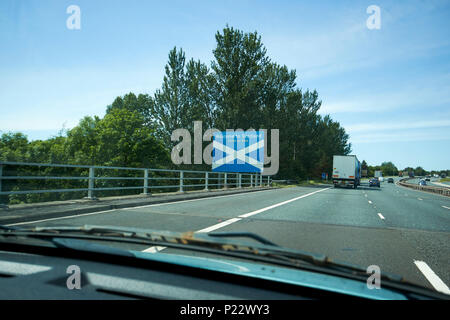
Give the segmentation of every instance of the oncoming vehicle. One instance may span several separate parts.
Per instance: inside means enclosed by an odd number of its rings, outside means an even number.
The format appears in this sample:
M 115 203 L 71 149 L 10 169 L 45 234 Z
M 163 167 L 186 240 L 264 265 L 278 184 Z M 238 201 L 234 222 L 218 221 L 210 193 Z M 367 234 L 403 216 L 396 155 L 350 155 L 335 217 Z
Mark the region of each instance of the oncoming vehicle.
M 376 187 L 380 187 L 380 183 L 379 178 L 375 177 L 374 177 L 370 179 L 369 182 L 369 187 L 376 186 Z
M 387 182 L 390 183 L 394 183 L 394 179 L 392 178 L 388 178 Z

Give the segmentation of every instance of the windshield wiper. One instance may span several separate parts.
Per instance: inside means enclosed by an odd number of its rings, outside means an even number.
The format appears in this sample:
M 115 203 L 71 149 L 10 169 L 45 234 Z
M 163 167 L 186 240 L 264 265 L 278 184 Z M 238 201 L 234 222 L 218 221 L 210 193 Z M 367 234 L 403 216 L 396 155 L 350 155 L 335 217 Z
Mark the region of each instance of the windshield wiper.
M 325 273 L 341 277 L 345 277 L 366 282 L 368 274 L 364 268 L 346 263 L 335 261 L 324 255 L 310 253 L 278 246 L 258 235 L 246 232 L 232 232 L 198 233 L 190 232 L 180 233 L 174 232 L 110 226 L 94 226 L 86 225 L 79 227 L 44 227 L 0 229 L 0 237 L 10 235 L 37 238 L 63 238 L 133 243 L 157 246 L 163 246 L 177 249 L 198 251 L 206 253 L 224 255 L 247 260 L 251 259 L 257 261 Z M 401 276 L 383 273 L 380 279 L 389 281 L 394 289 L 405 290 L 419 290 L 424 294 L 434 293 L 430 289 L 406 282 Z M 229 238 L 242 237 L 256 240 L 261 243 L 256 245 L 223 239 L 219 242 L 216 238 Z
M 286 266 L 295 267 L 302 267 L 302 263 L 306 262 L 323 267 L 329 265 L 331 260 L 323 255 L 313 254 L 285 248 L 277 246 L 268 240 L 256 234 L 244 232 L 236 233 L 199 233 L 189 232 L 181 233 L 166 231 L 150 230 L 126 227 L 128 228 L 109 226 L 99 226 L 83 225 L 85 226 L 19 228 L 0 231 L 0 235 L 19 235 L 36 238 L 49 237 L 74 238 L 92 240 L 126 242 L 157 246 L 163 246 L 181 249 L 186 249 L 207 252 L 207 253 L 228 255 L 246 259 L 250 257 L 262 261 L 270 263 L 280 263 Z M 261 243 L 257 245 L 224 239 L 218 242 L 217 237 L 225 238 L 230 237 L 244 237 L 254 239 Z M 356 269 L 360 272 L 364 272 L 364 269 Z
M 215 237 L 223 237 L 228 238 L 239 237 L 250 238 L 255 240 L 263 244 L 267 245 L 278 246 L 272 242 L 254 233 L 248 232 L 214 232 L 212 233 L 208 233 L 208 236 Z
M 360 267 L 334 261 L 324 255 L 310 253 L 278 246 L 270 241 L 256 234 L 247 232 L 231 232 L 197 233 L 189 232 L 181 233 L 133 228 L 127 228 L 111 226 L 94 226 L 86 225 L 75 227 L 41 227 L 9 229 L 0 231 L 0 235 L 19 235 L 38 238 L 47 237 L 72 238 L 91 240 L 126 242 L 157 246 L 164 246 L 179 249 L 195 250 L 213 254 L 221 254 L 246 259 L 250 258 L 268 263 L 275 263 L 290 267 L 305 268 L 305 263 L 311 264 L 318 267 L 354 275 L 367 276 L 366 270 Z M 219 242 L 214 238 L 235 238 L 240 237 L 253 239 L 261 243 L 256 245 L 224 239 Z M 383 275 L 384 279 L 403 281 L 402 277 L 393 275 Z

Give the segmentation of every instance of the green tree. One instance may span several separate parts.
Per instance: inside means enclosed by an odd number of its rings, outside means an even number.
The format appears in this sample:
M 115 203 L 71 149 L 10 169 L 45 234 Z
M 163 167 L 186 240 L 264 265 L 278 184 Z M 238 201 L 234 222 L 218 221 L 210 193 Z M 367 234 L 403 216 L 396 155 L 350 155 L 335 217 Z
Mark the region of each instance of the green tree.
M 189 114 L 188 110 L 187 89 L 185 75 L 185 54 L 182 49 L 178 50 L 175 46 L 169 53 L 169 60 L 165 67 L 165 73 L 162 88 L 157 90 L 154 96 L 153 110 L 152 114 L 155 118 L 159 136 L 164 140 L 166 146 L 173 146 L 174 144 L 170 138 L 172 133 L 175 129 L 188 127 L 192 119 L 188 118 Z
M 338 122 L 333 121 L 329 115 L 319 119 L 317 138 L 310 145 L 314 147 L 309 151 L 312 157 L 308 170 L 313 177 L 320 176 L 321 172 L 325 172 L 332 176 L 332 167 L 333 155 L 347 155 L 351 153 L 351 146 L 348 142 L 349 137 L 344 128 L 342 128 Z
M 193 121 L 202 121 L 207 128 L 213 128 L 215 123 L 215 116 L 216 116 L 213 102 L 212 89 L 214 79 L 208 67 L 199 61 L 195 61 L 191 58 L 186 67 L 186 71 L 185 84 L 187 88 L 187 119 L 186 121 L 188 130 L 193 130 Z
M 396 166 L 391 162 L 383 162 L 381 165 L 381 169 L 383 176 L 389 176 L 398 175 L 398 170 Z
M 67 136 L 66 151 L 69 158 L 69 162 L 77 164 L 90 165 L 97 165 L 102 163 L 103 159 L 102 155 L 98 153 L 98 126 L 101 120 L 98 116 L 92 117 L 87 116 L 80 120 L 79 125 L 68 131 Z M 108 111 L 107 115 L 116 112 L 115 110 L 123 110 L 118 108 L 119 109 L 113 109 Z
M 421 167 L 419 166 L 415 168 L 414 171 L 415 176 L 424 176 L 428 173 Z
M 168 151 L 157 137 L 155 131 L 147 126 L 143 115 L 136 111 L 132 111 L 127 108 L 111 108 L 102 120 L 98 117 L 86 117 L 81 120 L 78 125 L 69 131 L 65 148 L 71 163 L 90 165 L 105 165 L 131 167 L 151 167 L 165 165 L 169 164 L 169 158 Z
M 136 112 L 142 115 L 145 125 L 151 128 L 155 128 L 155 118 L 153 113 L 154 107 L 154 102 L 151 96 L 147 94 L 139 94 L 137 97 L 134 93 L 130 92 L 122 97 L 117 97 L 111 105 L 107 106 L 107 110 L 106 113 L 110 113 L 112 110 L 124 108 L 130 111 Z
M 18 133 L 3 134 L 0 139 L 0 160 L 120 166 L 130 167 L 171 167 L 169 152 L 175 143 L 170 138 L 174 129 L 185 128 L 192 132 L 193 121 L 203 121 L 204 129 L 214 127 L 220 129 L 280 129 L 280 165 L 278 177 L 296 179 L 319 177 L 322 172 L 332 173 L 332 155 L 345 155 L 351 152 L 349 137 L 342 126 L 328 115 L 322 116 L 318 113 L 322 103 L 316 90 L 298 88 L 296 71 L 271 61 L 257 31 L 248 33 L 228 26 L 215 34 L 216 43 L 210 68 L 199 60 L 192 59 L 186 64 L 185 53 L 176 47 L 170 50 L 161 88 L 151 95 L 130 93 L 118 97 L 108 106 L 104 117 L 83 117 L 77 126 L 67 132 L 66 136 L 60 135 L 49 139 L 29 142 L 24 134 Z M 384 162 L 381 166 L 367 166 L 370 176 L 376 170 L 383 169 L 386 176 L 397 169 L 393 164 Z M 51 199 L 58 194 L 51 194 L 34 198 L 18 197 L 13 201 L 29 201 Z M 54 168 L 39 172 L 50 175 L 67 174 Z M 23 174 L 36 174 L 30 169 L 21 168 Z M 64 186 L 76 186 L 75 181 L 67 181 Z M 37 181 L 33 186 L 42 187 Z M 78 174 L 87 175 L 81 169 Z M 271 141 L 267 138 L 269 150 Z
M 247 129 L 252 127 L 257 129 L 261 124 L 261 105 L 259 102 L 261 95 L 261 88 L 263 84 L 261 78 L 265 68 L 269 62 L 265 49 L 257 32 L 244 34 L 242 31 L 227 26 L 222 32 L 216 32 L 216 48 L 213 50 L 214 60 L 211 65 L 214 77 L 214 85 L 213 90 L 214 100 L 218 113 L 216 124 L 218 129 Z
M 101 157 L 100 163 L 109 166 L 151 167 L 169 163 L 168 153 L 161 142 L 155 136 L 155 132 L 144 125 L 144 119 L 140 114 L 124 109 L 117 109 L 109 113 L 98 123 L 95 146 L 96 154 Z
M 22 133 L 18 132 L 10 132 L 6 133 L 3 133 L 0 138 L 0 160 L 5 161 L 27 161 L 29 158 L 28 145 L 28 141 L 27 136 Z
M 364 160 L 361 162 L 361 169 L 363 170 L 367 170 L 368 168 L 367 162 Z

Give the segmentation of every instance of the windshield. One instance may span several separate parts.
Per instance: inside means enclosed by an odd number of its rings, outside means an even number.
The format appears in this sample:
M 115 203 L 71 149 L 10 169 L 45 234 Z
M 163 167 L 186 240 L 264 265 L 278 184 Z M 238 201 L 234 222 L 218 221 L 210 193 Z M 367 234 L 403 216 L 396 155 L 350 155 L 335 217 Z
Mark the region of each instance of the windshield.
M 430 290 L 450 294 L 449 248 L 450 222 L 450 158 L 449 21 L 450 3 L 379 1 L 372 5 L 356 1 L 350 5 L 336 2 L 251 1 L 243 3 L 219 1 L 176 2 L 110 1 L 39 2 L 5 0 L 0 3 L 1 74 L 0 129 L 0 226 L 19 228 L 100 226 L 143 229 L 201 235 L 227 231 L 235 242 L 279 246 L 347 263 L 366 270 L 369 288 L 383 287 L 383 280 L 370 283 L 370 275 L 391 274 Z M 250 256 L 231 257 L 217 252 L 202 252 L 155 243 L 125 243 L 109 239 L 101 232 L 93 242 L 117 248 L 157 255 L 208 257 L 223 261 L 232 259 L 252 261 Z M 225 241 L 227 237 L 211 237 L 208 241 Z

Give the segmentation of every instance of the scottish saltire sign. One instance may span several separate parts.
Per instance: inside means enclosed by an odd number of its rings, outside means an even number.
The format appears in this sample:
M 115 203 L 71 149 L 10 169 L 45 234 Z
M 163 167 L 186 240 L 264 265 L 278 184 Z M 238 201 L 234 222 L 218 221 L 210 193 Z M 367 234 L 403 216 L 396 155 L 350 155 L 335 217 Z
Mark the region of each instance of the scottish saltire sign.
M 213 136 L 213 148 L 212 171 L 217 172 L 255 172 L 262 173 L 264 161 L 264 131 L 239 131 L 235 132 L 215 132 Z

